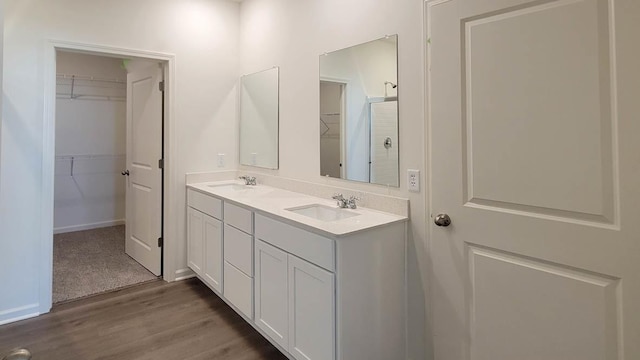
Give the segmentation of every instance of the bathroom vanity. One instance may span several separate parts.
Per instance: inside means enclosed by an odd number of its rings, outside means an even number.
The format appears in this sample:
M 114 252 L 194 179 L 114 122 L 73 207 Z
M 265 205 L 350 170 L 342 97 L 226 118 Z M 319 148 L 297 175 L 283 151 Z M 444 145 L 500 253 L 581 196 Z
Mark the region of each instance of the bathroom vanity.
M 229 181 L 187 185 L 188 265 L 200 279 L 289 358 L 299 360 L 404 359 L 406 334 L 405 325 L 405 257 L 406 217 L 364 208 L 340 209 L 333 201 L 262 185 L 251 186 Z

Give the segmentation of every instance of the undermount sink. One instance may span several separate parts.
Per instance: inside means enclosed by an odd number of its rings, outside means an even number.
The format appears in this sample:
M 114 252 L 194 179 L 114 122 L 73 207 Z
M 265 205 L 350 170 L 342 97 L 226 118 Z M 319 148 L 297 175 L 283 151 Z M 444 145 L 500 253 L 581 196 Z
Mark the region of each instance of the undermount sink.
M 341 220 L 360 215 L 359 213 L 352 211 L 340 208 L 327 206 L 320 204 L 312 204 L 308 205 L 285 209 L 288 211 L 305 216 L 319 220 L 328 222 L 333 221 Z

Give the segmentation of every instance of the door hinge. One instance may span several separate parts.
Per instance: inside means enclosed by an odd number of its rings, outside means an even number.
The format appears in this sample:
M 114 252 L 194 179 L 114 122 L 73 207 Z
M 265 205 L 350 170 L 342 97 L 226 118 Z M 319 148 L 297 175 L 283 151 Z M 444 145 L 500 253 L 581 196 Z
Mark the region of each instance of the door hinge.
M 160 81 L 159 84 L 159 91 L 164 92 L 165 90 L 165 83 L 164 81 Z
M 158 165 L 159 169 L 164 169 L 164 159 L 159 159 L 158 161 Z
M 158 247 L 162 247 L 163 245 L 163 239 L 164 238 L 160 237 L 158 239 Z

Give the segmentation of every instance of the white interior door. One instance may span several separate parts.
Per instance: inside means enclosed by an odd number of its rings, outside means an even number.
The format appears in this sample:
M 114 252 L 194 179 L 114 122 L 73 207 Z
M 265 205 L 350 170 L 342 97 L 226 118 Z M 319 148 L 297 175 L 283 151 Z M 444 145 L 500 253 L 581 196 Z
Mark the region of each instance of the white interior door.
M 536 1 L 514 0 L 439 0 L 427 2 L 430 172 L 432 285 L 431 289 L 435 360 L 635 360 L 640 358 L 640 148 L 639 65 L 640 2 L 636 0 L 566 0 Z M 453 222 L 447 227 L 434 225 L 436 214 L 447 213 Z
M 162 248 L 158 240 L 161 236 L 162 194 L 162 171 L 159 166 L 159 161 L 162 157 L 162 93 L 158 85 L 162 80 L 162 68 L 156 64 L 127 74 L 127 169 L 129 173 L 126 194 L 126 253 L 156 275 L 161 275 L 161 254 Z

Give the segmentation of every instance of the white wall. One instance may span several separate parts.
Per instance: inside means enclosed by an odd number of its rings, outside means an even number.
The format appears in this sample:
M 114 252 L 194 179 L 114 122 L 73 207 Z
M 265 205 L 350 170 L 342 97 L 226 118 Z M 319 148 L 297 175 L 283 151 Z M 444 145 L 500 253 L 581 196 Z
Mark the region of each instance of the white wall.
M 57 73 L 67 75 L 90 76 L 96 79 L 105 79 L 122 81 L 122 83 L 80 80 L 75 82 L 74 93 L 77 99 L 71 99 L 62 94 L 70 93 L 70 79 L 58 78 L 56 89 L 59 95 L 56 101 L 56 154 L 54 207 L 54 228 L 56 232 L 64 232 L 113 224 L 125 219 L 125 178 L 119 173 L 126 168 L 126 79 L 127 73 L 121 59 L 66 52 L 58 52 L 56 62 Z M 101 96 L 111 96 L 111 99 L 96 97 L 87 98 L 82 95 Z
M 43 156 L 43 135 L 45 46 L 47 39 L 53 39 L 175 54 L 174 111 L 176 125 L 175 138 L 177 157 L 173 166 L 177 167 L 176 186 L 169 190 L 178 195 L 176 218 L 170 220 L 177 228 L 177 238 L 166 237 L 166 246 L 175 250 L 173 254 L 178 265 L 176 269 L 165 269 L 165 278 L 172 279 L 179 268 L 186 268 L 184 173 L 209 170 L 215 165 L 215 153 L 226 153 L 230 159 L 236 158 L 236 86 L 238 78 L 238 51 L 239 5 L 233 2 L 204 0 L 98 0 L 94 1 L 74 0 L 5 0 L 4 104 L 2 120 L 0 173 L 0 322 L 46 310 L 42 308 L 46 294 L 40 294 L 41 284 L 40 259 L 47 257 L 41 253 L 42 218 Z
M 408 315 L 409 359 L 423 359 L 427 357 L 430 339 L 427 333 L 425 296 L 427 284 L 426 241 L 425 183 L 424 70 L 424 43 L 422 22 L 423 2 L 419 0 L 354 0 L 346 2 L 339 0 L 245 0 L 241 5 L 241 72 L 248 73 L 269 66 L 280 65 L 280 170 L 267 172 L 286 177 L 406 197 L 410 199 L 411 222 L 409 227 L 408 258 L 408 286 L 409 294 Z M 401 176 L 400 189 L 320 177 L 318 113 L 319 88 L 318 83 L 319 55 L 325 53 L 382 37 L 387 34 L 398 34 L 400 139 L 399 143 Z M 406 169 L 421 169 L 421 193 L 409 193 L 406 188 Z

